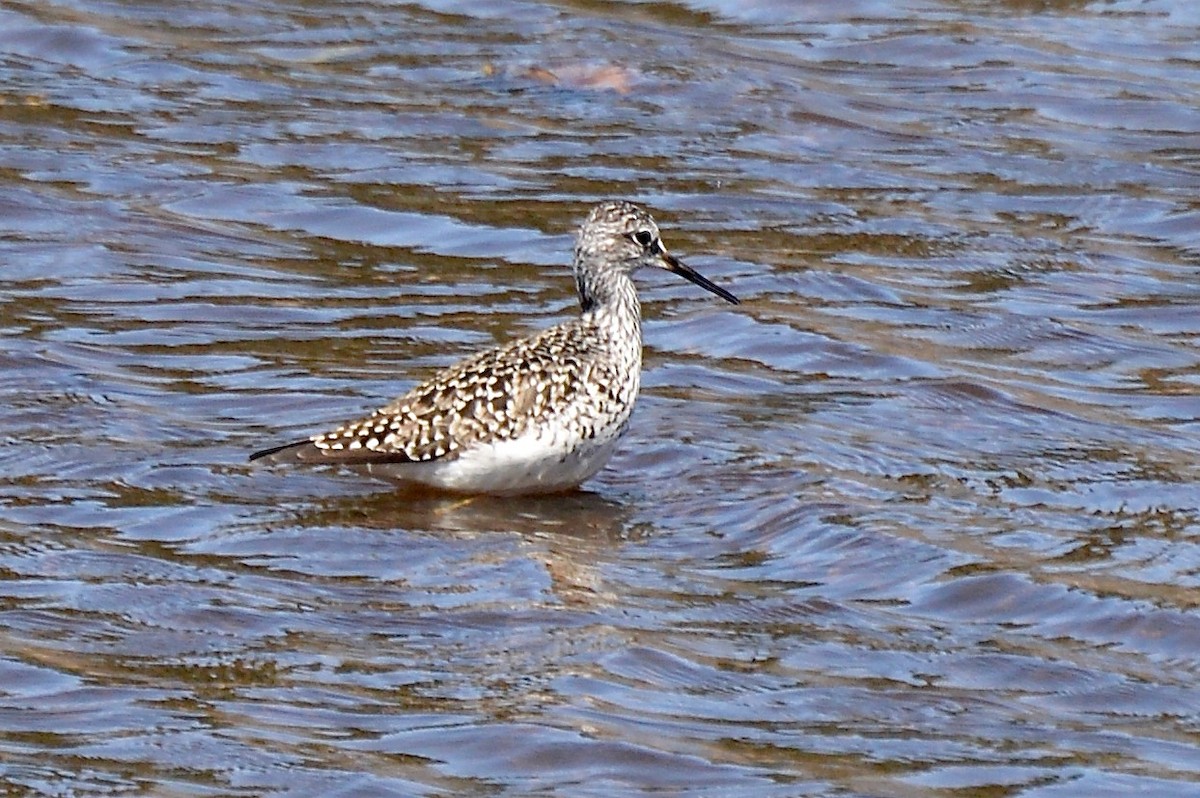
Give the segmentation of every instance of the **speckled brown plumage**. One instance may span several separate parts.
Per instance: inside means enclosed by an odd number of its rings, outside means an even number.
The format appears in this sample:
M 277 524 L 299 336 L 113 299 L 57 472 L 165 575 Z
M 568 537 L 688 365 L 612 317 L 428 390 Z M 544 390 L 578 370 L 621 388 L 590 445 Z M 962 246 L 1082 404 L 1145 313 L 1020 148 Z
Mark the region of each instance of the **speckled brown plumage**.
M 580 438 L 594 439 L 600 426 L 623 405 L 631 404 L 635 391 L 621 359 L 610 354 L 610 343 L 596 324 L 551 327 L 533 338 L 515 341 L 498 349 L 482 352 L 442 372 L 368 416 L 309 439 L 316 451 L 301 459 L 348 463 L 381 462 L 419 462 L 454 456 L 464 448 L 482 440 L 505 440 L 522 436 L 534 424 L 551 416 L 577 427 Z

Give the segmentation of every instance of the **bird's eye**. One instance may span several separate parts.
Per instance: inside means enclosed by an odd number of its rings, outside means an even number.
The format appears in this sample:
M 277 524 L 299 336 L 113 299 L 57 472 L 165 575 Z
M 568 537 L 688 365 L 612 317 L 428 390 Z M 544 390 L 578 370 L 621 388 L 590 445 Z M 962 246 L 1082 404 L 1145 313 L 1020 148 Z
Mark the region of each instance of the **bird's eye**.
M 641 247 L 650 247 L 654 240 L 653 234 L 647 230 L 640 230 L 630 235 Z

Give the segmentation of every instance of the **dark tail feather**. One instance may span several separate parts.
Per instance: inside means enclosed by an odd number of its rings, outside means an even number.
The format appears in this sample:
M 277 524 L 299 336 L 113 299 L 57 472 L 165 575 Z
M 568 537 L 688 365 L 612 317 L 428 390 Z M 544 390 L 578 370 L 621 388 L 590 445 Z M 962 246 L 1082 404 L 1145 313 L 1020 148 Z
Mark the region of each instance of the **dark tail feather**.
M 250 454 L 249 461 L 263 460 L 269 463 L 279 463 L 300 461 L 305 459 L 303 450 L 310 447 L 315 448 L 308 440 L 281 445 Z
M 319 463 L 348 465 L 382 463 L 409 463 L 414 461 L 401 451 L 381 452 L 364 448 L 356 449 L 341 449 L 319 448 L 309 440 L 285 444 L 250 454 L 249 460 L 275 464 L 286 463 Z

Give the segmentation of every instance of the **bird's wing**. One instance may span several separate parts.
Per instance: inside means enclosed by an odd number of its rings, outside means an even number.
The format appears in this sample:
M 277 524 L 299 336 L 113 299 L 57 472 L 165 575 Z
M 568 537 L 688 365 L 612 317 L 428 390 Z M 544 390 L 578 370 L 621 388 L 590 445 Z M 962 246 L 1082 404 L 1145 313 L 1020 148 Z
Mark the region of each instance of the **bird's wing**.
M 353 464 L 376 463 L 416 463 L 455 457 L 465 447 L 482 439 L 501 440 L 517 438 L 554 408 L 569 405 L 584 388 L 596 360 L 595 340 L 585 341 L 577 321 L 549 328 L 533 338 L 518 340 L 500 348 L 488 350 L 444 370 L 368 416 L 303 441 L 258 452 L 250 457 L 275 462 L 297 461 Z

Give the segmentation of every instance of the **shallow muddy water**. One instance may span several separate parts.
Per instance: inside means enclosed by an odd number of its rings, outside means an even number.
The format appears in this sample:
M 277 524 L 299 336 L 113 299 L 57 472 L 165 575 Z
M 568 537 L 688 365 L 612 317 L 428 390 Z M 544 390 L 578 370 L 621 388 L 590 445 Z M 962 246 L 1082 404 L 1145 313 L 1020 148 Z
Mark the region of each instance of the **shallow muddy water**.
M 1188 1 L 1040 2 L 345 3 L 17 1 L 0 8 L 0 793 L 15 795 L 1104 796 L 1200 795 L 1200 9 Z M 652 209 L 672 250 L 744 301 L 734 308 L 667 274 L 640 275 L 647 341 L 643 397 L 612 464 L 576 494 L 523 500 L 416 496 L 352 471 L 250 467 L 246 454 L 370 410 L 444 364 L 577 312 L 567 265 L 574 229 L 590 204 L 617 196 Z

